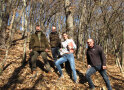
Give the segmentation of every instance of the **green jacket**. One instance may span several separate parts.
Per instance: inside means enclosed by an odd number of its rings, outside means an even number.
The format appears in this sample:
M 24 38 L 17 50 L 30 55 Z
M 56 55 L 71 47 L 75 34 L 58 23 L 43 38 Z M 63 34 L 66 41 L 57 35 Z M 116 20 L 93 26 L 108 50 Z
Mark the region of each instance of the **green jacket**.
M 59 37 L 59 34 L 56 32 L 51 32 L 49 38 L 50 36 L 50 45 L 52 48 L 57 47 L 61 47 L 61 41 Z
M 36 33 L 31 35 L 31 37 L 29 45 L 29 49 L 32 49 L 34 51 L 45 51 L 45 49 L 50 49 L 48 41 L 44 33 L 41 31 L 40 38 L 41 39 L 39 39 L 37 31 Z

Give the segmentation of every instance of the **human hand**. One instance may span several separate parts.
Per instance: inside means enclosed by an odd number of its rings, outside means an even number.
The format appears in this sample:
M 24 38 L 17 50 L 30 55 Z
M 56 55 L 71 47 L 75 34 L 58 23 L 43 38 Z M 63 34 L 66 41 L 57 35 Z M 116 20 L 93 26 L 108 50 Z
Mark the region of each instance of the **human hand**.
M 73 49 L 73 43 L 71 42 L 69 43 L 68 44 L 68 48 L 69 50 Z
M 29 49 L 29 52 L 32 52 L 32 49 Z
M 69 50 L 73 49 L 73 47 L 69 45 L 68 44 L 68 48 Z
M 88 70 L 91 66 L 92 65 L 88 65 Z
M 50 50 L 46 49 L 44 50 L 47 52 Z
M 62 51 L 62 48 L 58 49 L 61 51 Z
M 104 69 L 108 68 L 106 66 L 102 66 L 103 70 Z

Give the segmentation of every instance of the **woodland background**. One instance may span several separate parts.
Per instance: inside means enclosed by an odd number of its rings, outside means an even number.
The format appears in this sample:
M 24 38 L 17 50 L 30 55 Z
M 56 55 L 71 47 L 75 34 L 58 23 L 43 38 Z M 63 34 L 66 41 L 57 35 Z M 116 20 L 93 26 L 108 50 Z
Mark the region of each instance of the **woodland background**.
M 5 89 L 3 88 L 20 89 L 57 89 L 55 90 L 64 89 L 78 89 L 87 90 L 88 86 L 85 78 L 86 66 L 85 51 L 86 53 L 87 46 L 86 42 L 88 38 L 93 38 L 98 45 L 102 46 L 107 58 L 108 72 L 113 89 L 118 90 L 123 90 L 124 76 L 124 0 L 0 0 L 0 58 L 0 71 L 1 75 L 0 88 Z M 61 38 L 61 33 L 65 31 L 69 33 L 69 35 L 73 38 L 76 43 L 77 47 L 75 54 L 76 64 L 78 76 L 79 84 L 75 85 L 69 77 L 68 73 L 65 74 L 66 79 L 60 81 L 56 81 L 58 77 L 53 67 L 53 75 L 49 75 L 46 73 L 44 71 L 42 60 L 39 56 L 40 70 L 38 67 L 38 77 L 34 79 L 30 79 L 31 74 L 30 69 L 28 63 L 29 54 L 28 50 L 28 46 L 31 34 L 35 32 L 35 28 L 36 24 L 40 24 L 42 29 L 46 35 L 49 41 L 49 35 L 52 26 L 56 26 Z M 102 78 L 99 78 L 94 75 L 93 78 L 98 90 L 104 89 L 104 85 L 102 81 L 101 83 Z M 53 65 L 52 59 L 50 58 L 51 66 Z M 51 52 L 48 53 L 51 57 Z M 65 68 L 63 71 L 66 72 Z M 98 80 L 95 79 L 98 78 Z

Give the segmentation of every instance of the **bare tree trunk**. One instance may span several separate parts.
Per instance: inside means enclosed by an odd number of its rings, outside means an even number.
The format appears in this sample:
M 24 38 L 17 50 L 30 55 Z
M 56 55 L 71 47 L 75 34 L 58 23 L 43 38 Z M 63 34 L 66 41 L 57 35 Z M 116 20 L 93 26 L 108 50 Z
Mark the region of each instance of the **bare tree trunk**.
M 6 52 L 3 62 L 2 60 L 2 64 L 1 73 L 3 70 L 4 66 L 6 62 L 7 57 L 8 55 L 9 49 L 12 43 L 12 39 L 13 35 L 12 31 L 12 27 L 15 16 L 15 10 L 14 10 L 10 24 L 9 31 L 9 37 L 6 44 Z
M 10 31 L 9 30 L 9 35 L 8 44 L 11 45 L 13 40 L 13 32 L 12 28 L 14 21 L 15 17 L 16 9 L 13 9 L 13 13 L 12 18 L 11 20 L 9 29 Z
M 1 29 L 2 19 L 2 10 L 3 12 L 2 8 L 4 8 L 4 5 L 2 1 L 0 4 L 1 7 L 0 8 L 1 13 L 0 14 L 0 27 Z
M 23 16 L 22 25 L 22 26 L 24 30 L 23 37 L 25 38 L 24 41 L 23 51 L 23 55 L 22 64 L 24 65 L 26 62 L 26 50 L 27 36 L 27 15 L 25 14 L 27 14 L 25 9 L 26 5 L 26 1 L 24 0 L 23 0 L 24 6 L 24 12 L 22 18 Z M 28 11 L 28 10 L 27 9 L 27 11 Z
M 3 12 L 2 15 L 2 21 L 0 31 L 0 46 L 1 48 L 5 48 L 5 35 L 8 23 L 10 11 L 10 8 L 11 0 L 7 0 L 3 2 L 5 3 L 2 5 L 3 10 L 5 10 L 4 14 Z M 4 7 L 4 4 L 6 4 L 6 7 Z
M 9 47 L 10 46 L 7 46 L 5 56 L 3 62 L 2 60 L 2 65 L 0 73 L 0 75 L 3 71 L 4 66 L 8 55 Z
M 119 53 L 120 52 L 116 53 L 116 61 L 117 65 L 120 69 L 120 70 L 123 74 L 124 72 L 123 66 L 122 68 L 118 55 L 119 57 Z
M 65 0 L 65 7 L 66 21 L 66 31 L 72 38 L 73 36 L 73 32 L 74 28 L 73 23 L 73 19 L 72 15 L 71 6 L 70 7 L 71 4 L 69 0 Z
M 123 34 L 122 38 L 123 36 L 122 47 L 122 67 L 124 70 L 124 28 L 123 30 Z
M 85 45 L 84 40 L 85 36 L 84 38 L 85 29 L 85 25 L 87 21 L 86 20 L 87 16 L 86 9 L 86 1 L 84 1 L 83 4 L 84 4 L 81 11 L 82 12 L 81 15 L 79 26 L 79 32 L 78 41 L 79 43 L 77 53 L 77 58 L 78 58 L 82 57 L 80 56 L 85 57 L 85 53 L 81 53 L 85 51 L 84 46 L 85 46 L 84 43 Z M 83 50 L 83 51 L 82 52 L 82 50 Z M 84 58 L 83 59 L 84 61 Z

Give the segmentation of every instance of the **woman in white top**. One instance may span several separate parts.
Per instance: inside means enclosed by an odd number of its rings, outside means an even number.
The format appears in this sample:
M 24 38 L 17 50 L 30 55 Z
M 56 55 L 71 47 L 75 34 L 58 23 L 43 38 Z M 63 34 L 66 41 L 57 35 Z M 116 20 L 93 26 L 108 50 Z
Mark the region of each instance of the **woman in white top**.
M 75 63 L 74 56 L 73 54 L 75 49 L 76 49 L 76 46 L 73 40 L 68 38 L 67 32 L 66 34 L 65 31 L 62 35 L 64 39 L 64 41 L 62 43 L 62 49 L 61 47 L 60 52 L 62 56 L 62 57 L 58 59 L 55 63 L 56 67 L 58 70 L 60 74 L 60 78 L 64 76 L 63 75 L 60 64 L 65 63 L 63 62 L 69 61 L 70 65 L 73 75 L 74 82 L 76 83 L 77 79 L 76 71 L 75 67 Z

